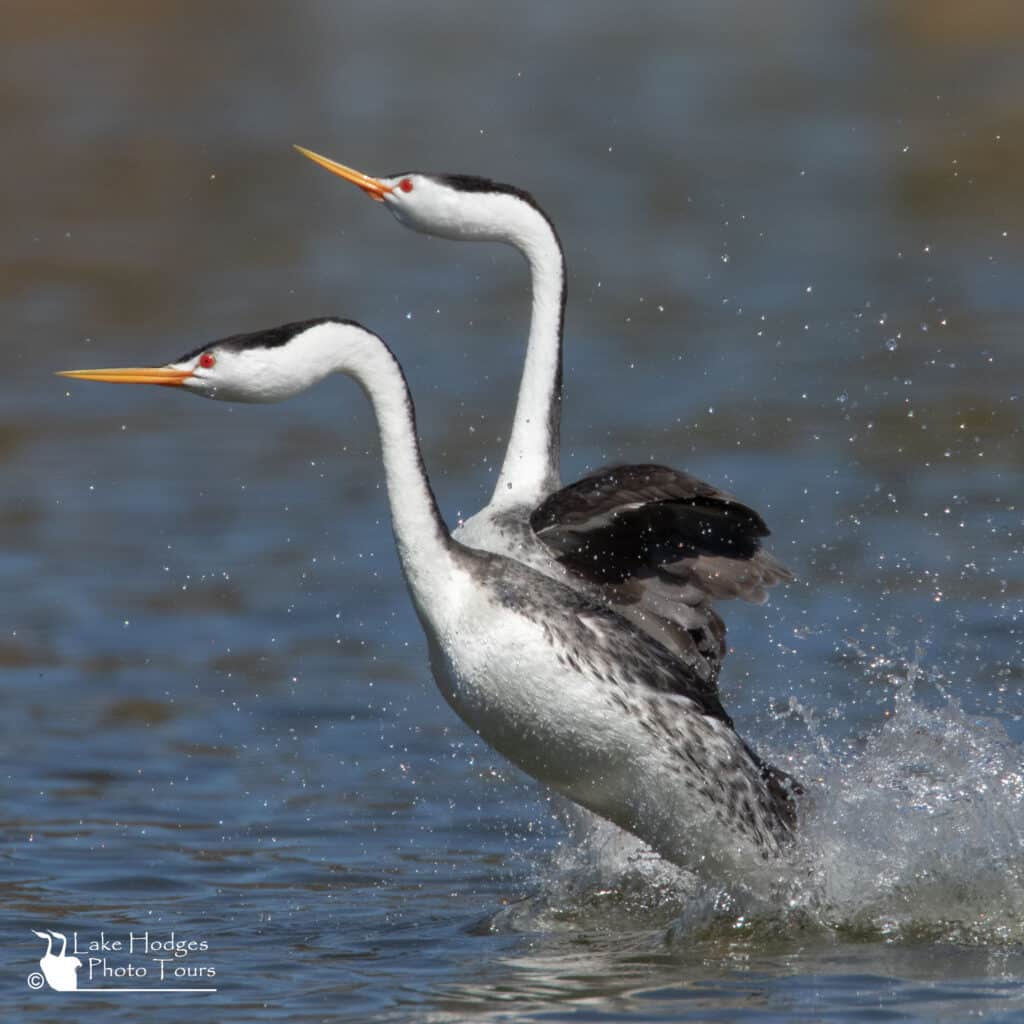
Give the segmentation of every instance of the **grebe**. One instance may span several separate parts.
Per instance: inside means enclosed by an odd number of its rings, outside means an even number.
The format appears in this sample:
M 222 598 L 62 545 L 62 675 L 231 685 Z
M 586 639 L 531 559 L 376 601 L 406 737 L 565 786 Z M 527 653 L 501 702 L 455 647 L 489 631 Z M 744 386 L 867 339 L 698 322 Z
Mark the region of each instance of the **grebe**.
M 523 374 L 506 454 L 490 502 L 455 531 L 455 538 L 470 546 L 511 556 L 613 608 L 674 651 L 709 683 L 716 682 L 725 652 L 725 625 L 712 602 L 737 597 L 761 603 L 766 599 L 766 588 L 793 577 L 787 568 L 760 545 L 769 532 L 760 515 L 728 494 L 686 473 L 658 464 L 620 465 L 599 470 L 564 488 L 560 482 L 559 441 L 562 380 L 562 343 L 566 296 L 566 270 L 562 245 L 551 220 L 530 194 L 516 187 L 469 175 L 406 173 L 376 179 L 297 145 L 296 150 L 385 205 L 400 223 L 419 232 L 454 240 L 495 241 L 513 246 L 526 258 L 531 275 L 532 313 Z
M 376 415 L 393 526 L 402 568 L 429 646 L 432 669 L 442 694 L 459 716 L 490 745 L 536 779 L 642 839 L 668 860 L 702 873 L 719 873 L 778 853 L 795 828 L 794 781 L 761 760 L 737 734 L 714 686 L 662 644 L 607 606 L 513 558 L 469 547 L 452 538 L 440 515 L 421 458 L 411 397 L 398 361 L 379 337 L 351 320 L 319 318 L 213 342 L 161 367 L 66 371 L 65 376 L 97 381 L 156 384 L 223 401 L 274 402 L 292 397 L 337 371 L 355 379 L 367 394 Z

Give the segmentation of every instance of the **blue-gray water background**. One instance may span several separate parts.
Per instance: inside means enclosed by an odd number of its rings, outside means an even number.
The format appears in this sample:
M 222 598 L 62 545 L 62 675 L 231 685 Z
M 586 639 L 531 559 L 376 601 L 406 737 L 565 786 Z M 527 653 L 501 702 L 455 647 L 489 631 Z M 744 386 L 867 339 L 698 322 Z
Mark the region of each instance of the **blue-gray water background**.
M 768 3 L 154 3 L 12 3 L 0 38 L 1 232 L 0 519 L 3 828 L 0 1004 L 5 1020 L 467 1020 L 959 1020 L 978 1013 L 1009 1022 L 1024 1012 L 1024 775 L 1020 774 L 1024 352 L 1024 13 L 1010 2 Z M 159 390 L 76 385 L 51 376 L 59 368 L 163 362 L 209 339 L 316 315 L 355 316 L 392 341 L 417 397 L 427 464 L 451 522 L 486 500 L 509 423 L 527 323 L 527 274 L 513 251 L 414 237 L 362 196 L 293 153 L 296 141 L 373 173 L 443 170 L 483 174 L 531 189 L 558 224 L 570 263 L 563 465 L 567 480 L 606 461 L 658 459 L 728 487 L 769 519 L 775 549 L 801 578 L 762 608 L 732 606 L 723 697 L 746 737 L 810 781 L 816 802 L 807 875 L 776 906 L 742 907 L 726 890 L 680 899 L 670 873 L 591 838 L 578 850 L 544 793 L 476 741 L 438 697 L 394 555 L 371 415 L 356 387 L 337 379 L 282 407 L 229 407 Z M 211 995 L 61 994 L 25 986 L 43 951 L 34 929 L 205 939 L 219 992 Z

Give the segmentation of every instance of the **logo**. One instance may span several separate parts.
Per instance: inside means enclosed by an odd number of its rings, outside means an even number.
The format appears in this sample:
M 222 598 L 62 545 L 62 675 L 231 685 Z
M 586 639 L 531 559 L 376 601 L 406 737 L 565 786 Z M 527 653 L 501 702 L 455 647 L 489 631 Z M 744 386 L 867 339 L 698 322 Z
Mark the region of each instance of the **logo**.
M 216 969 L 208 961 L 209 943 L 204 939 L 179 938 L 173 931 L 166 936 L 150 933 L 129 931 L 126 936 L 111 938 L 102 930 L 97 938 L 91 939 L 72 931 L 70 954 L 67 934 L 53 930 L 39 931 L 33 929 L 31 933 L 46 942 L 45 951 L 38 962 L 41 970 L 30 972 L 26 980 L 30 989 L 39 990 L 45 987 L 57 992 L 100 992 L 109 993 L 154 992 L 212 993 L 218 990 L 210 982 L 216 979 Z M 59 952 L 54 953 L 54 940 L 60 943 Z
M 57 991 L 75 991 L 78 986 L 77 972 L 82 966 L 81 960 L 76 956 L 68 956 L 66 952 L 67 940 L 64 934 L 56 932 L 45 932 L 33 931 L 35 935 L 47 942 L 46 952 L 39 962 L 43 974 L 34 973 L 29 975 L 28 982 L 30 988 L 37 989 L 42 988 L 44 982 Z M 53 938 L 59 939 L 62 944 L 60 954 L 54 955 L 52 951 Z

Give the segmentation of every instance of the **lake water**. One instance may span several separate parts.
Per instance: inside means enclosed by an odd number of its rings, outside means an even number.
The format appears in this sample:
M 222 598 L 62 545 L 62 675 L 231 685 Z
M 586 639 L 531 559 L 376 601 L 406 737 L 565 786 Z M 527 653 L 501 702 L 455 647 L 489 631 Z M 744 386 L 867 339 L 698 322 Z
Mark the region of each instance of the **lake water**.
M 14 5 L 0 41 L 5 131 L 0 432 L 4 827 L 0 847 L 4 1020 L 294 1021 L 715 1021 L 1020 1020 L 1024 1014 L 1024 791 L 1022 706 L 1024 391 L 1023 9 L 1005 3 L 617 3 L 184 5 L 157 3 Z M 514 252 L 412 236 L 361 195 L 293 154 L 296 141 L 375 174 L 412 169 L 481 173 L 529 188 L 558 223 L 570 264 L 564 471 L 567 480 L 608 461 L 658 459 L 723 485 L 766 515 L 775 550 L 800 577 L 763 607 L 727 606 L 731 649 L 722 696 L 746 738 L 808 782 L 814 803 L 797 856 L 756 899 L 734 878 L 704 889 L 604 828 L 575 833 L 548 795 L 477 741 L 439 698 L 394 555 L 371 415 L 356 387 L 339 379 L 280 407 L 229 407 L 163 391 L 69 384 L 53 370 L 166 361 L 206 340 L 320 314 L 360 318 L 394 344 L 417 398 L 426 459 L 447 518 L 470 514 L 487 498 L 508 427 L 527 323 L 526 273 Z M 25 984 L 45 950 L 39 929 L 63 932 L 86 964 L 90 941 L 205 941 L 178 962 L 216 973 L 175 981 L 216 993 L 63 993 Z M 109 950 L 107 966 L 156 964 L 152 950 Z M 79 988 L 132 985 L 95 967 Z

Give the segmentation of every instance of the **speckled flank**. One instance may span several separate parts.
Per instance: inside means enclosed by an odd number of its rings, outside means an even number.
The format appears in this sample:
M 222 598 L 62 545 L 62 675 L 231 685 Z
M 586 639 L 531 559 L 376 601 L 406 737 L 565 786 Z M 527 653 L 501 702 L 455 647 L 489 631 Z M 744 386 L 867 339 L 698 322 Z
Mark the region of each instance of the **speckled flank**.
M 617 713 L 634 719 L 651 739 L 651 750 L 710 817 L 748 837 L 766 852 L 774 852 L 791 834 L 797 821 L 793 796 L 801 791 L 798 783 L 779 784 L 787 775 L 763 763 L 734 731 L 733 722 L 721 704 L 716 685 L 707 682 L 661 645 L 609 608 L 572 589 L 505 558 L 462 549 L 466 564 L 504 608 L 538 621 L 559 666 L 566 673 L 583 674 L 595 682 L 594 702 L 610 704 Z M 581 725 L 585 726 L 587 709 L 581 709 Z

